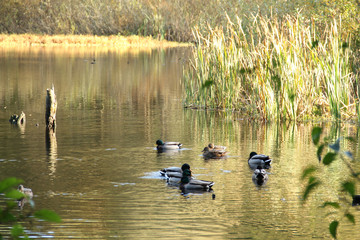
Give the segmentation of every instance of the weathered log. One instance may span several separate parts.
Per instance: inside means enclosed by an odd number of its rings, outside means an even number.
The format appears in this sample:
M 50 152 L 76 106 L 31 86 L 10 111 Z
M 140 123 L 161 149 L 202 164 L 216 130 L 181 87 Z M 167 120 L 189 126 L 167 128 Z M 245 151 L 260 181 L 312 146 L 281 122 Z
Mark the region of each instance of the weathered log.
M 10 117 L 9 122 L 13 124 L 24 125 L 25 125 L 26 121 L 26 117 L 24 112 L 22 111 L 19 117 L 17 114 L 14 114 Z
M 47 89 L 46 104 L 46 109 L 45 116 L 46 124 L 47 128 L 56 130 L 55 129 L 56 125 L 56 118 L 57 102 L 55 93 L 54 88 L 54 86 L 53 85 L 51 89 Z

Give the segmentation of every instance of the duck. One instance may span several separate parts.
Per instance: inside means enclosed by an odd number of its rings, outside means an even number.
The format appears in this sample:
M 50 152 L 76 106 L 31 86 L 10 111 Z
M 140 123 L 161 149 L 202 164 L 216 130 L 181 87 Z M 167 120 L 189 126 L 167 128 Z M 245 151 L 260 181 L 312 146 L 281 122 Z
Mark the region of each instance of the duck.
M 264 169 L 260 166 L 258 166 L 256 170 L 255 168 L 253 175 L 252 176 L 252 180 L 256 186 L 261 186 L 265 184 L 268 180 L 268 175 L 265 169 Z
M 272 160 L 269 156 L 262 154 L 258 154 L 255 152 L 251 152 L 248 161 L 248 163 L 251 169 L 255 169 L 259 166 L 266 169 L 270 168 L 270 167 Z
M 18 191 L 24 194 L 26 198 L 27 198 L 31 199 L 33 196 L 33 194 L 32 189 L 28 188 L 26 188 L 22 185 L 19 185 L 18 187 Z
M 214 183 L 215 182 L 202 180 L 194 179 L 192 176 L 191 170 L 189 164 L 185 163 L 182 167 L 182 176 L 180 180 L 180 184 L 179 188 L 184 192 L 188 190 L 199 190 L 208 191 L 212 190 L 212 185 L 213 187 Z
M 220 158 L 226 156 L 227 152 L 222 148 L 212 148 L 206 147 L 202 150 L 204 158 L 208 159 L 213 158 Z
M 159 151 L 172 150 L 180 149 L 182 146 L 183 145 L 179 142 L 164 142 L 161 140 L 157 140 L 156 142 L 157 146 L 157 150 Z
M 207 147 L 211 150 L 215 150 L 213 149 L 218 150 L 226 150 L 226 147 L 225 146 L 215 145 L 213 143 L 209 143 Z
M 23 208 L 25 204 L 26 203 L 30 201 L 31 201 L 32 197 L 33 197 L 33 193 L 31 189 L 30 188 L 26 188 L 22 185 L 19 185 L 18 187 L 18 191 L 24 194 L 24 197 L 20 198 L 18 201 L 18 206 L 20 209 L 24 209 Z

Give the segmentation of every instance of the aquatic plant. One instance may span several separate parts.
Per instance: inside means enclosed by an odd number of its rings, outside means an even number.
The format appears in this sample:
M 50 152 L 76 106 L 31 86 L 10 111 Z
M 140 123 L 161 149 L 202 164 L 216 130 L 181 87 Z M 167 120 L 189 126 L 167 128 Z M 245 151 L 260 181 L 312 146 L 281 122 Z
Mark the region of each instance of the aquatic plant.
M 333 21 L 330 25 L 326 25 L 321 32 L 317 32 L 314 22 L 307 22 L 300 14 L 295 17 L 289 16 L 285 18 L 254 16 L 249 21 L 253 23 L 245 29 L 239 17 L 235 23 L 228 19 L 228 27 L 212 29 L 209 25 L 208 34 L 202 34 L 198 29 L 194 29 L 197 45 L 193 51 L 193 59 L 189 67 L 185 69 L 183 83 L 185 91 L 184 104 L 189 107 L 204 108 L 216 108 L 241 111 L 250 116 L 258 116 L 265 120 L 297 120 L 317 116 L 332 116 L 338 119 L 342 117 L 351 117 L 357 114 L 358 91 L 355 87 L 359 77 L 354 71 L 354 54 L 351 49 L 349 36 L 343 36 L 341 30 L 341 22 Z

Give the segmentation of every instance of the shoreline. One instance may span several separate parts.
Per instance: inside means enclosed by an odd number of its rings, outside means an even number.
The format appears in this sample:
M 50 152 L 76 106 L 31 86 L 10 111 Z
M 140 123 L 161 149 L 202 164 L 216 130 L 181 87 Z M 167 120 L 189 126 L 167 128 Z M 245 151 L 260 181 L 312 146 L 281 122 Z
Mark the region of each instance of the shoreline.
M 158 40 L 151 37 L 143 37 L 134 35 L 130 36 L 123 36 L 113 35 L 107 36 L 85 35 L 51 35 L 29 34 L 0 34 L 0 47 L 16 47 L 45 46 L 64 46 L 69 47 L 73 46 L 86 47 L 102 47 L 125 48 L 129 48 L 133 47 L 140 48 L 161 48 L 184 47 L 188 47 L 192 45 L 188 43 L 173 42 L 165 40 Z

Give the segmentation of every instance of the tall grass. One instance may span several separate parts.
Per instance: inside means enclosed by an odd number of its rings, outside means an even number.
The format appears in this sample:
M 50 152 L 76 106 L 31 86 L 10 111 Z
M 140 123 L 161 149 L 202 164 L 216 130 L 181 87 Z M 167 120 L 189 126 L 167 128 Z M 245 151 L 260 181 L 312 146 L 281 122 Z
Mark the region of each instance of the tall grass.
M 227 26 L 227 15 L 235 22 L 235 16 L 243 16 L 260 11 L 265 16 L 274 11 L 280 16 L 287 14 L 292 14 L 299 9 L 308 17 L 313 17 L 320 20 L 319 23 L 326 22 L 334 16 L 342 15 L 344 22 L 343 26 L 350 32 L 359 32 L 360 7 L 354 0 L 339 0 L 335 1 L 323 0 L 294 0 L 290 1 L 282 0 L 230 0 L 224 1 L 180 0 L 60 0 L 1 0 L 0 5 L 0 33 L 16 33 L 48 34 L 117 35 L 134 35 L 151 36 L 155 38 L 177 41 L 193 41 L 192 29 L 196 26 L 202 33 L 207 30 L 206 23 L 213 27 L 218 26 Z
M 310 118 L 316 116 L 340 118 L 356 116 L 356 105 L 358 101 L 358 91 L 354 88 L 359 77 L 353 70 L 359 67 L 352 62 L 354 55 L 351 49 L 349 36 L 344 37 L 341 31 L 341 22 L 334 21 L 324 27 L 321 32 L 317 32 L 314 22 L 305 21 L 299 14 L 295 17 L 287 16 L 283 18 L 271 17 L 264 17 L 257 15 L 250 19 L 251 24 L 245 29 L 240 18 L 235 22 L 230 21 L 225 29 L 209 29 L 206 35 L 195 29 L 194 33 L 198 43 L 193 52 L 193 60 L 189 68 L 185 69 L 183 81 L 186 93 L 184 105 L 194 107 L 239 110 L 250 116 L 256 116 L 265 120 L 296 120 Z

